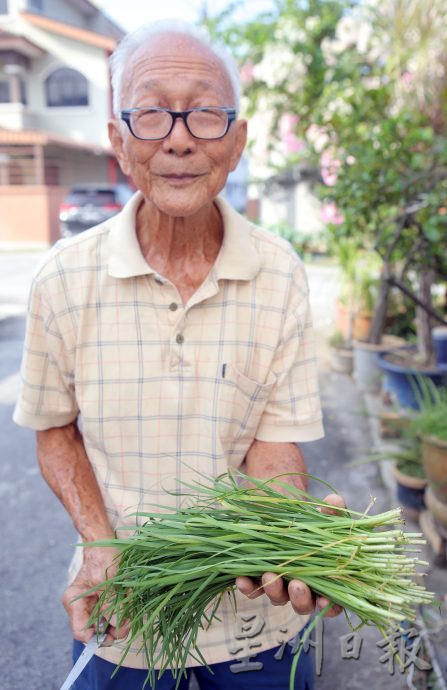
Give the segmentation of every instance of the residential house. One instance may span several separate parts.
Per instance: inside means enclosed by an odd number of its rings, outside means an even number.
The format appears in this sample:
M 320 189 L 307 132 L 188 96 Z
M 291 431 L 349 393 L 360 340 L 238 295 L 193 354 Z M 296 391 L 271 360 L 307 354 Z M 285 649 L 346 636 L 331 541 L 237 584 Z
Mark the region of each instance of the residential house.
M 70 186 L 77 183 L 119 182 L 123 179 L 108 143 L 106 123 L 111 113 L 111 99 L 108 58 L 124 32 L 116 25 L 90 0 L 0 0 L 0 243 L 24 242 L 47 245 L 59 237 L 58 216 L 59 204 Z

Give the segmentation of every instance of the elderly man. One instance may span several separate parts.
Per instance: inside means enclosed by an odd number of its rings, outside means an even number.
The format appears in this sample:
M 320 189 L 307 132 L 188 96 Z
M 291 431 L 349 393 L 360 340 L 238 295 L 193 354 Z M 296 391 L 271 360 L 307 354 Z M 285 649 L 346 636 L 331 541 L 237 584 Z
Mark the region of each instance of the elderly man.
M 133 519 L 128 515 L 148 502 L 164 505 L 176 499 L 164 491 L 195 475 L 217 476 L 230 466 L 243 468 L 247 475 L 261 478 L 306 470 L 297 443 L 320 438 L 322 431 L 306 280 L 301 262 L 287 243 L 248 223 L 218 196 L 230 172 L 237 166 L 246 142 L 246 122 L 237 118 L 238 98 L 237 70 L 228 56 L 187 25 L 175 23 L 148 26 L 124 38 L 111 60 L 117 119 L 109 123 L 110 140 L 124 175 L 130 175 L 139 190 L 118 216 L 75 238 L 58 243 L 37 272 L 32 289 L 23 368 L 23 384 L 14 420 L 37 430 L 37 452 L 43 476 L 65 506 L 83 542 L 113 537 L 115 529 Z M 250 578 L 238 578 L 238 615 L 263 622 L 253 642 L 262 670 L 234 674 L 235 654 L 234 614 L 228 602 L 221 605 L 218 621 L 199 633 L 198 646 L 214 674 L 205 667 L 195 668 L 201 688 L 288 687 L 290 656 L 277 662 L 274 649 L 286 633 L 290 638 L 302 628 L 316 601 L 306 585 L 295 580 L 287 587 L 264 574 L 264 594 Z M 96 596 L 73 601 L 74 596 L 102 582 L 113 566 L 111 549 L 92 548 L 77 552 L 71 568 L 71 583 L 63 598 L 73 629 L 75 659 L 94 631 L 86 624 Z M 111 681 L 110 676 L 121 656 L 120 639 L 127 631 L 109 627 L 108 646 L 102 648 L 75 685 L 78 690 L 120 688 L 140 690 L 146 678 L 144 654 L 135 648 Z M 310 662 L 302 657 L 297 688 L 311 688 Z M 165 673 L 156 688 L 174 688 L 175 680 Z M 305 480 L 291 476 L 290 481 L 301 487 Z

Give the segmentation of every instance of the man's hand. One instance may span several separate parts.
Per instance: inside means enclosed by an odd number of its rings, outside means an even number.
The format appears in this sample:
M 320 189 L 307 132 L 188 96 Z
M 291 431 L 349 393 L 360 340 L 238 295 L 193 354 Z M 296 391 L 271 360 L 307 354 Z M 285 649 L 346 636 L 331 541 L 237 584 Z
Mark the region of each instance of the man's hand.
M 72 519 L 73 523 L 83 542 L 113 539 L 114 535 L 95 473 L 86 452 L 83 438 L 75 421 L 65 426 L 52 428 L 37 432 L 37 451 L 42 474 L 50 487 L 61 501 Z M 86 643 L 95 632 L 93 626 L 87 627 L 88 620 L 99 598 L 100 591 L 74 601 L 72 600 L 90 589 L 95 588 L 116 572 L 116 565 L 114 561 L 117 551 L 110 547 L 85 547 L 83 565 L 74 581 L 65 592 L 62 600 L 71 622 L 74 638 Z M 116 629 L 112 620 L 105 643 L 109 645 L 116 639 L 125 637 L 129 627 L 123 624 L 120 630 Z
M 97 586 L 115 574 L 117 566 L 116 558 L 118 551 L 110 547 L 84 547 L 84 562 L 76 578 L 64 593 L 62 601 L 69 617 L 74 639 L 86 643 L 96 631 L 93 626 L 88 627 L 88 621 L 101 593 L 100 589 L 75 601 L 72 600 L 87 590 Z M 127 635 L 129 628 L 129 623 L 121 623 L 120 628 L 116 628 L 116 621 L 112 617 L 103 646 L 110 646 L 117 639 L 122 639 Z
M 240 592 L 253 599 L 264 594 L 268 596 L 272 604 L 277 606 L 285 605 L 289 600 L 296 613 L 303 615 L 312 613 L 316 606 L 321 610 L 327 606 L 330 602 L 326 597 L 314 595 L 307 585 L 298 580 L 291 580 L 287 587 L 284 580 L 273 573 L 267 572 L 262 575 L 262 586 L 249 577 L 240 577 L 236 578 L 236 584 Z M 322 512 L 329 514 L 337 514 L 337 507 L 345 508 L 345 502 L 342 497 L 336 494 L 329 494 L 323 501 L 334 506 L 334 509 L 322 507 Z M 343 608 L 335 603 L 324 616 L 334 617 L 340 614 Z

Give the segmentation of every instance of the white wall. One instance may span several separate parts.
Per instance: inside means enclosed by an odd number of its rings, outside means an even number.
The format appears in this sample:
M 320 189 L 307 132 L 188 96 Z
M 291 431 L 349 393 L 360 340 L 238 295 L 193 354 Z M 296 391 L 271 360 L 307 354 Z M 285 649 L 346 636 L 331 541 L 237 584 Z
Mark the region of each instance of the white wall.
M 31 69 L 25 78 L 28 92 L 28 108 L 34 117 L 37 128 L 71 137 L 80 142 L 101 146 L 108 146 L 108 141 L 106 124 L 109 116 L 109 76 L 106 52 L 102 49 L 79 42 L 41 29 L 28 23 L 19 17 L 14 23 L 8 25 L 8 30 L 21 34 L 46 50 L 48 54 L 41 59 L 33 61 Z M 44 83 L 47 76 L 56 68 L 67 67 L 78 70 L 86 77 L 89 83 L 89 105 L 78 107 L 50 108 L 46 106 Z
M 36 126 L 36 121 L 32 114 L 29 111 L 27 107 L 20 103 L 2 103 L 0 106 L 0 127 L 3 127 L 7 129 L 17 130 L 26 129 L 34 129 Z

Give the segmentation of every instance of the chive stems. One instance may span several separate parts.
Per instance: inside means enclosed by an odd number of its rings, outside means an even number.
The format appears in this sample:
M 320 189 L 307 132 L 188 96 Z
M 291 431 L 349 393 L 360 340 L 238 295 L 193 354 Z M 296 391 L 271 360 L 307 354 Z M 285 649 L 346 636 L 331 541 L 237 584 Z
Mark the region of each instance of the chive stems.
M 83 545 L 88 547 L 107 546 L 120 548 L 119 565 L 116 574 L 101 585 L 101 594 L 90 622 L 117 615 L 118 620 L 130 620 L 131 627 L 120 663 L 124 660 L 131 647 L 137 645 L 145 655 L 148 667 L 147 682 L 154 684 L 156 677 L 155 666 L 159 666 L 159 675 L 170 668 L 179 685 L 189 654 L 201 665 L 207 664 L 196 644 L 198 630 L 212 624 L 220 598 L 233 594 L 236 576 L 260 577 L 265 571 L 274 572 L 286 580 L 299 579 L 306 583 L 312 590 L 356 615 L 362 623 L 386 629 L 391 621 L 415 620 L 415 606 L 431 602 L 434 596 L 415 578 L 418 566 L 426 564 L 412 554 L 425 542 L 420 533 L 403 533 L 400 508 L 373 515 L 337 508 L 337 516 L 321 513 L 322 501 L 276 478 L 269 480 L 250 479 L 251 487 L 240 485 L 244 475 L 230 472 L 213 480 L 183 484 L 184 490 L 177 492 L 188 497 L 188 507 L 161 513 L 159 509 L 134 515 L 142 524 L 138 528 L 127 526 L 120 531 L 128 536 Z M 291 677 L 291 689 L 296 665 L 295 661 Z

